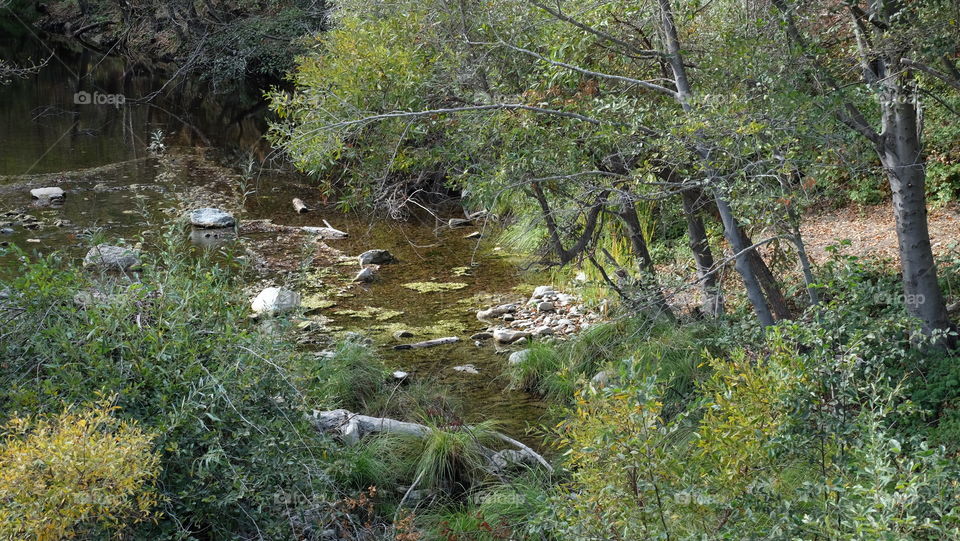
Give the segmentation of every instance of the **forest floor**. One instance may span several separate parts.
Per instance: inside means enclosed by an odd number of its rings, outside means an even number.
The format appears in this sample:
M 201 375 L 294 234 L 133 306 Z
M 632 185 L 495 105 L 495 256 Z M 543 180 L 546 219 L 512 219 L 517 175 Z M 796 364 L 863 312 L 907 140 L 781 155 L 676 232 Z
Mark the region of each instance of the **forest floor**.
M 851 206 L 839 209 L 821 212 L 806 216 L 801 231 L 810 257 L 818 264 L 828 259 L 827 247 L 847 238 L 852 244 L 843 250 L 846 254 L 886 261 L 896 265 L 898 261 L 898 243 L 893 213 L 889 203 L 875 206 Z M 928 220 L 930 235 L 934 254 L 938 257 L 944 256 L 960 242 L 960 207 L 956 204 L 930 210 Z

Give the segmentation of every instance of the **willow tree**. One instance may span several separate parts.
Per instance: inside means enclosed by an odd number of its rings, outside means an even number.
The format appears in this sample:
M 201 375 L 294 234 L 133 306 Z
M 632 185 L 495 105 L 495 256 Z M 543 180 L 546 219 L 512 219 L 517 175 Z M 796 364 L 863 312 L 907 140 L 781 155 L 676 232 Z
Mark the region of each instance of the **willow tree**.
M 697 29 L 717 15 L 714 4 L 686 5 L 680 14 L 663 1 L 580 2 L 405 0 L 394 2 L 346 2 L 337 15 L 333 31 L 317 39 L 315 53 L 301 60 L 294 93 L 273 92 L 273 107 L 283 120 L 274 126 L 273 135 L 303 170 L 327 177 L 348 200 L 373 200 L 391 210 L 417 194 L 453 187 L 483 205 L 508 207 L 515 213 L 538 216 L 547 244 L 560 264 L 590 256 L 598 237 L 616 223 L 629 237 L 640 269 L 652 271 L 648 252 L 637 234 L 631 206 L 641 200 L 662 200 L 688 193 L 688 229 L 710 313 L 723 307 L 714 277 L 725 262 L 713 258 L 701 219 L 712 214 L 694 212 L 708 200 L 720 218 L 738 270 L 761 324 L 774 322 L 768 302 L 782 298 L 775 280 L 757 253 L 745 229 L 778 199 L 754 188 L 775 174 L 746 172 L 769 167 L 780 171 L 782 129 L 762 120 L 770 111 L 749 111 L 759 101 L 749 80 L 732 82 L 723 65 L 704 65 L 720 59 L 722 51 L 696 52 L 701 45 L 717 46 L 717 37 L 704 38 Z M 754 65 L 761 59 L 765 48 L 746 31 L 736 35 Z M 714 98 L 719 91 L 738 94 L 729 103 Z M 739 2 L 717 2 L 725 10 L 734 9 Z M 683 39 L 694 43 L 686 50 Z

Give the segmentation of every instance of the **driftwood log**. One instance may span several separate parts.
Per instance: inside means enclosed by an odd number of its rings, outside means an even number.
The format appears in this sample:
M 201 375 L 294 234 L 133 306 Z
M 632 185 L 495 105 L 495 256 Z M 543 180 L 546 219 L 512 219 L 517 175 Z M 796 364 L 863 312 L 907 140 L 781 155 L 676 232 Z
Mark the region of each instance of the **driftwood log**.
M 327 227 L 319 227 L 307 226 L 301 227 L 301 230 L 309 234 L 325 240 L 334 240 L 347 238 L 349 234 L 345 232 L 332 227 L 325 219 L 324 221 Z
M 325 411 L 314 411 L 310 418 L 316 429 L 323 433 L 334 434 L 347 444 L 352 445 L 358 442 L 365 436 L 372 434 L 398 434 L 422 438 L 430 434 L 433 429 L 421 424 L 380 417 L 375 417 L 358 414 L 342 409 Z M 499 432 L 495 432 L 493 436 L 516 449 L 496 451 L 480 445 L 480 450 L 487 459 L 488 463 L 487 469 L 492 473 L 499 473 L 513 465 L 540 465 L 552 473 L 553 469 L 546 459 L 524 444 Z M 470 430 L 470 426 L 462 426 L 460 430 Z
M 455 343 L 459 341 L 459 337 L 446 337 L 409 344 L 403 344 L 394 346 L 394 350 L 420 349 Z

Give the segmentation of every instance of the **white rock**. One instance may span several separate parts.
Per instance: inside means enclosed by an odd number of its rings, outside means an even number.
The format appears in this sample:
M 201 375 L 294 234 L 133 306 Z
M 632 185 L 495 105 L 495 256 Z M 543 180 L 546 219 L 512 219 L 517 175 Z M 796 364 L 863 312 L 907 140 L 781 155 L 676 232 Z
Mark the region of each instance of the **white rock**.
M 456 366 L 453 368 L 455 371 L 462 372 L 472 374 L 479 374 L 479 370 L 475 366 L 471 364 L 464 365 Z
M 223 228 L 232 227 L 236 224 L 236 220 L 232 215 L 220 209 L 214 208 L 201 208 L 192 211 L 189 216 L 191 224 L 196 227 L 205 228 Z
M 393 372 L 392 371 L 392 376 L 395 380 L 402 381 L 408 378 L 409 377 L 409 373 L 404 371 L 398 370 Z
M 508 358 L 508 363 L 511 365 L 515 365 L 523 362 L 530 354 L 531 350 L 527 349 L 523 349 L 512 353 Z
M 554 303 L 550 301 L 546 301 L 538 303 L 537 308 L 538 312 L 553 312 L 556 308 Z
M 272 315 L 287 312 L 295 309 L 300 306 L 300 294 L 286 289 L 275 287 L 270 287 L 265 289 L 252 300 L 251 307 L 255 313 Z
M 529 337 L 530 333 L 522 331 L 518 331 L 502 328 L 498 328 L 493 331 L 494 340 L 499 343 L 508 344 L 513 343 L 522 339 Z
M 46 201 L 59 200 L 65 198 L 65 191 L 58 187 L 47 187 L 43 188 L 39 188 L 30 190 L 31 196 L 35 199 Z
M 543 286 L 539 286 L 533 291 L 532 299 L 538 299 L 542 298 L 547 295 L 555 292 L 553 286 L 545 285 Z
M 360 271 L 358 273 L 352 281 L 357 282 L 369 283 L 375 281 L 378 268 L 379 266 L 373 265 L 364 268 Z

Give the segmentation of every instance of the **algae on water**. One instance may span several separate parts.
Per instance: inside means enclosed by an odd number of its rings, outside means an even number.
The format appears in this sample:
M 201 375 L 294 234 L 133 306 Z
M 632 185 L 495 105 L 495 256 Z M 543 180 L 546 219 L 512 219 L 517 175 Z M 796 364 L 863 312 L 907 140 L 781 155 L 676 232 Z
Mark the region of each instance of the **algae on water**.
M 433 293 L 459 290 L 468 287 L 468 284 L 459 282 L 450 282 L 446 283 L 438 282 L 411 282 L 403 284 L 403 287 L 422 293 Z
M 365 319 L 371 319 L 383 322 L 404 314 L 403 311 L 367 306 L 358 310 L 343 309 L 334 311 L 338 315 L 354 318 Z

